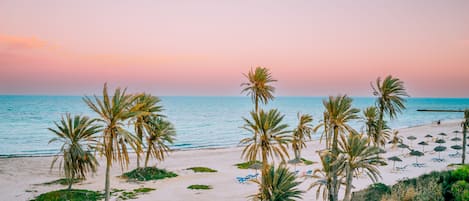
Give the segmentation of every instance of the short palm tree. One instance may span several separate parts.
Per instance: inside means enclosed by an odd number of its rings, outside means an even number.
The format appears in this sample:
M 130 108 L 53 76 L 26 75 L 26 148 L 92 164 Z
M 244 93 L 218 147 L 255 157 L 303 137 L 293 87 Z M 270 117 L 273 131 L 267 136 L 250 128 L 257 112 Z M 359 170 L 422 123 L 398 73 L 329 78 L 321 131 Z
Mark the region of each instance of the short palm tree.
M 247 93 L 248 96 L 250 96 L 255 105 L 255 110 L 257 113 L 258 109 L 260 102 L 267 104 L 269 100 L 273 100 L 274 98 L 273 94 L 275 90 L 275 88 L 269 84 L 278 80 L 273 79 L 270 72 L 268 68 L 262 67 L 256 67 L 256 70 L 251 69 L 247 75 L 245 73 L 244 75 L 249 81 L 240 85 L 246 88 L 243 88 L 242 93 Z
M 402 143 L 402 138 L 403 137 L 399 136 L 399 131 L 397 130 L 392 130 L 392 137 L 390 142 L 393 144 L 392 148 L 394 148 L 400 143 Z
M 303 114 L 302 116 L 299 112 L 297 115 L 299 122 L 297 126 L 293 131 L 292 144 L 292 148 L 294 152 L 295 156 L 294 160 L 297 162 L 301 161 L 301 150 L 307 147 L 305 142 L 307 138 L 311 139 L 311 133 L 313 132 L 313 128 L 311 123 L 313 120 L 312 116 L 308 114 Z
M 100 132 L 100 126 L 94 124 L 95 120 L 85 116 L 81 116 L 77 115 L 72 118 L 70 114 L 66 114 L 61 120 L 60 123 L 54 122 L 56 129 L 50 128 L 48 129 L 56 135 L 56 136 L 49 141 L 49 143 L 56 142 L 61 142 L 63 143 L 60 149 L 60 153 L 62 154 L 62 160 L 59 164 L 59 169 L 63 168 L 64 174 L 68 181 L 68 188 L 70 191 L 75 178 L 86 178 L 86 174 L 90 172 L 95 173 L 98 165 L 99 165 L 97 160 L 91 152 L 98 144 L 96 133 Z M 52 162 L 51 169 L 60 157 L 59 155 L 56 155 Z
M 262 176 L 265 177 L 268 170 L 269 158 L 273 158 L 275 156 L 279 157 L 284 162 L 286 157 L 289 157 L 287 149 L 288 144 L 291 140 L 291 137 L 286 129 L 289 125 L 281 123 L 284 117 L 276 109 L 272 109 L 267 112 L 261 109 L 257 112 L 253 111 L 251 113 L 251 120 L 244 118 L 245 124 L 243 128 L 253 134 L 253 136 L 241 140 L 239 144 L 246 145 L 242 152 L 242 156 L 248 161 L 256 161 L 259 155 L 260 155 L 262 163 Z
M 331 143 L 330 147 L 331 157 L 331 161 L 336 161 L 339 156 L 339 146 L 338 148 L 339 135 L 358 133 L 348 124 L 351 120 L 355 120 L 359 118 L 357 114 L 360 110 L 352 107 L 352 102 L 353 100 L 345 95 L 335 97 L 331 96 L 327 99 L 322 101 L 325 108 L 325 115 L 326 119 L 319 125 L 324 127 L 327 134 L 330 135 L 329 138 Z M 334 163 L 330 169 L 331 173 L 330 173 L 332 180 L 331 184 L 328 186 L 329 200 L 334 201 L 338 201 L 338 181 L 339 183 L 338 176 L 339 172 L 338 165 Z
M 164 160 L 166 154 L 171 151 L 171 150 L 167 144 L 173 144 L 176 136 L 176 131 L 173 125 L 168 121 L 160 117 L 150 117 L 148 123 L 147 149 L 145 161 L 145 167 L 147 167 L 150 156 L 151 155 L 159 161 Z
M 160 113 L 162 112 L 163 108 L 160 104 L 160 98 L 156 97 L 149 94 L 144 94 L 134 100 L 134 105 L 138 106 L 137 110 L 140 112 L 134 117 L 132 122 L 134 126 L 136 135 L 139 140 L 143 142 L 144 133 L 148 133 L 149 127 L 148 122 L 151 117 L 155 117 L 162 116 Z M 142 146 L 137 146 L 137 168 L 141 167 L 140 166 L 140 156 L 142 152 Z
M 317 188 L 316 193 L 316 200 L 318 200 L 320 195 L 322 194 L 322 200 L 327 201 L 329 197 L 329 193 L 328 189 L 332 182 L 331 172 L 331 168 L 333 164 L 333 161 L 331 161 L 331 152 L 328 150 L 323 150 L 318 153 L 320 157 L 321 163 L 321 168 L 315 169 L 313 172 L 311 177 L 316 180 L 310 185 L 311 186 L 307 189 L 309 190 L 313 188 Z M 345 185 L 344 178 L 342 174 L 340 174 L 338 179 L 339 181 L 336 188 L 339 189 L 341 185 Z
M 377 97 L 376 105 L 379 110 L 378 127 L 379 131 L 384 130 L 385 128 L 384 118 L 384 114 L 388 114 L 390 119 L 394 119 L 397 115 L 397 114 L 402 112 L 405 108 L 405 101 L 404 97 L 408 97 L 409 96 L 406 91 L 404 86 L 404 82 L 397 78 L 393 77 L 389 74 L 382 82 L 380 77 L 377 78 L 375 85 L 371 84 L 373 91 L 373 95 Z
M 381 158 L 378 154 L 380 150 L 377 146 L 369 146 L 368 143 L 369 142 L 367 138 L 360 134 L 351 134 L 346 137 L 343 135 L 341 135 L 340 147 L 341 155 L 337 161 L 340 165 L 339 169 L 345 172 L 346 178 L 346 187 L 345 192 L 344 201 L 351 201 L 351 193 L 353 176 L 361 172 L 365 172 L 374 183 L 381 177 L 378 166 L 386 165 L 385 159 Z
M 128 149 L 127 144 L 136 151 L 140 143 L 141 143 L 138 138 L 124 128 L 124 122 L 134 117 L 139 113 L 137 109 L 141 106 L 133 104 L 135 100 L 139 98 L 139 96 L 126 94 L 126 89 L 122 90 L 118 87 L 112 96 L 109 96 L 107 88 L 107 84 L 105 84 L 103 90 L 103 97 L 94 96 L 94 100 L 88 97 L 84 98 L 85 103 L 95 112 L 99 115 L 98 121 L 102 122 L 104 124 L 103 137 L 103 148 L 102 152 L 106 158 L 106 170 L 105 193 L 105 200 L 108 201 L 110 196 L 110 170 L 113 161 L 118 161 L 120 164 L 122 169 L 127 166 L 129 162 Z
M 253 200 L 272 201 L 292 201 L 297 199 L 301 199 L 304 192 L 298 189 L 297 187 L 301 182 L 296 181 L 296 176 L 294 172 L 290 172 L 283 162 L 276 170 L 274 166 L 270 166 L 266 175 L 259 180 L 263 180 L 261 182 L 257 180 L 255 182 L 260 186 L 259 193 L 252 196 Z

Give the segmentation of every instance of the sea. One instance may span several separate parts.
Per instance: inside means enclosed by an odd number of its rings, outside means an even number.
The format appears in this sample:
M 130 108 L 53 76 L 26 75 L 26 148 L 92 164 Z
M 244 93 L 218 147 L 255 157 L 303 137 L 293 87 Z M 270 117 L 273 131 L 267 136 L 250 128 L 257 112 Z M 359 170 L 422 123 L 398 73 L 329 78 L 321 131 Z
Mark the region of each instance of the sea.
M 249 112 L 254 109 L 250 97 L 237 97 L 217 96 L 203 97 L 175 96 L 173 97 L 161 97 L 164 109 L 163 114 L 174 124 L 177 134 L 177 139 L 171 147 L 175 149 L 191 149 L 231 147 L 238 146 L 240 140 L 251 135 L 241 127 L 244 125 L 243 117 L 249 117 Z M 85 115 L 92 117 L 98 117 L 84 102 L 82 96 L 32 96 L 0 95 L 0 157 L 57 155 L 60 144 L 47 142 L 55 136 L 46 128 L 54 128 L 54 121 L 59 121 L 62 115 L 67 113 Z M 461 110 L 469 107 L 469 98 L 408 98 L 406 102 L 407 109 L 395 119 L 388 122 L 391 128 L 405 128 L 430 123 L 434 123 L 439 120 L 462 119 L 463 113 L 435 112 L 418 112 L 417 109 L 452 109 Z M 297 113 L 307 113 L 312 115 L 314 119 L 313 125 L 317 125 L 322 118 L 324 108 L 322 102 L 325 97 L 276 97 L 275 100 L 261 107 L 265 109 L 277 108 L 284 116 L 284 123 L 289 125 L 292 130 L 298 121 Z M 353 97 L 353 107 L 362 109 L 375 104 L 375 98 L 369 97 Z M 358 120 L 350 123 L 353 127 L 359 130 L 363 130 L 363 121 Z M 321 132 L 313 134 L 313 138 L 319 138 Z M 127 128 L 132 131 L 131 127 Z

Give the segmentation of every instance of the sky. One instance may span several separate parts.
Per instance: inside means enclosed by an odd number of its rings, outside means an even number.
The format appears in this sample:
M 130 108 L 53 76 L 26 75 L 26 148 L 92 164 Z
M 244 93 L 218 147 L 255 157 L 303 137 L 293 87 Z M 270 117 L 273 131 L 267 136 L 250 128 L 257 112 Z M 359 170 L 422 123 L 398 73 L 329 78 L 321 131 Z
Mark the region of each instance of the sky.
M 411 97 L 469 97 L 469 1 L 463 0 L 444 1 L 440 0 L 388 0 L 320 1 L 306 0 L 282 1 L 278 0 L 262 1 L 210 1 L 204 0 L 188 1 L 142 1 L 106 0 L 100 1 L 0 0 L 0 94 L 87 95 L 100 92 L 105 81 L 112 87 L 127 87 L 131 91 L 143 91 L 162 96 L 241 96 L 240 84 L 246 80 L 242 74 L 257 66 L 268 67 L 276 80 L 276 96 L 322 96 L 344 94 L 355 96 L 372 96 L 370 84 L 378 77 L 393 75 L 403 80 Z

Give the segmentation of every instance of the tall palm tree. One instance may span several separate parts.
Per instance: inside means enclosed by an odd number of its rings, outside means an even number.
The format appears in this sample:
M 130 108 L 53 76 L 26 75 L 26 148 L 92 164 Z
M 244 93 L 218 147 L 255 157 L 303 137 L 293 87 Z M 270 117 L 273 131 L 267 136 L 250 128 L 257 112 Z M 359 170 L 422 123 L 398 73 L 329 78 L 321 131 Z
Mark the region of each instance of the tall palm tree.
M 173 125 L 168 121 L 160 117 L 150 117 L 148 123 L 147 121 L 149 127 L 148 131 L 147 142 L 148 147 L 147 149 L 145 161 L 145 166 L 146 168 L 151 154 L 159 161 L 164 160 L 166 154 L 171 151 L 166 143 L 173 144 L 175 139 L 176 131 Z
M 240 85 L 245 87 L 241 93 L 247 93 L 248 96 L 250 96 L 255 105 L 255 110 L 257 113 L 258 109 L 260 102 L 267 104 L 269 100 L 273 100 L 274 98 L 273 94 L 275 90 L 275 88 L 269 84 L 278 80 L 273 79 L 270 72 L 268 68 L 262 67 L 256 67 L 256 70 L 251 69 L 247 75 L 245 73 L 244 75 L 249 81 Z
M 331 161 L 336 161 L 339 156 L 339 149 L 338 147 L 339 135 L 348 134 L 352 134 L 357 133 L 348 123 L 352 120 L 358 119 L 359 117 L 357 114 L 360 110 L 352 107 L 352 102 L 353 100 L 345 95 L 335 97 L 331 96 L 327 99 L 323 100 L 323 104 L 326 110 L 325 113 L 326 120 L 322 123 L 324 128 L 328 130 L 324 131 L 332 135 L 330 138 L 331 146 L 330 148 L 331 152 Z M 329 200 L 334 201 L 338 201 L 338 181 L 339 183 L 338 177 L 339 171 L 338 166 L 335 162 L 330 169 L 332 181 L 328 187 Z
M 466 152 L 467 137 L 467 133 L 469 126 L 469 109 L 466 109 L 464 112 L 464 122 L 462 122 L 463 134 L 463 138 L 462 153 L 463 151 L 462 158 L 462 162 L 463 166 L 465 164 Z
M 365 121 L 366 133 L 367 134 L 369 139 L 369 143 L 373 143 L 374 146 L 385 146 L 390 137 L 390 132 L 391 132 L 388 128 L 385 121 L 383 121 L 383 129 L 379 129 L 379 119 L 378 121 L 379 112 L 377 108 L 373 106 L 369 107 L 367 107 L 363 112 L 364 117 L 363 117 Z
M 141 143 L 137 137 L 124 128 L 124 122 L 138 115 L 138 108 L 141 106 L 133 104 L 135 100 L 139 98 L 139 95 L 130 95 L 126 94 L 126 89 L 122 90 L 118 87 L 112 96 L 109 96 L 107 88 L 107 84 L 105 84 L 103 90 L 102 99 L 95 95 L 93 100 L 88 97 L 84 98 L 85 103 L 95 112 L 100 116 L 98 120 L 104 124 L 103 137 L 103 148 L 102 152 L 106 158 L 106 170 L 105 193 L 105 200 L 108 201 L 110 196 L 110 171 L 113 161 L 118 161 L 122 169 L 128 165 L 129 161 L 127 144 L 136 151 L 140 143 Z
M 327 201 L 329 196 L 329 189 L 332 183 L 331 168 L 332 167 L 331 154 L 329 150 L 324 150 L 318 153 L 320 157 L 321 163 L 321 168 L 315 169 L 311 177 L 315 179 L 315 180 L 310 186 L 308 189 L 309 190 L 313 188 L 317 188 L 316 193 L 316 200 L 318 200 L 320 195 L 322 194 L 322 200 Z M 338 185 L 342 184 L 339 181 Z
M 66 114 L 61 120 L 60 123 L 54 122 L 56 129 L 48 128 L 51 132 L 53 132 L 56 136 L 49 141 L 49 143 L 61 141 L 63 143 L 60 149 L 60 153 L 62 153 L 62 160 L 59 164 L 59 169 L 63 168 L 64 174 L 68 181 L 68 188 L 70 191 L 75 178 L 86 178 L 86 174 L 89 172 L 95 173 L 99 163 L 91 152 L 98 144 L 98 140 L 95 134 L 101 131 L 100 126 L 94 124 L 95 120 L 85 116 L 83 117 L 77 115 L 72 118 L 70 114 Z M 56 155 L 52 160 L 51 169 L 60 157 L 59 155 Z
M 149 127 L 148 122 L 151 117 L 155 117 L 162 116 L 160 113 L 162 112 L 163 108 L 160 104 L 160 98 L 156 97 L 149 94 L 144 94 L 134 100 L 134 104 L 140 108 L 135 108 L 140 112 L 133 119 L 132 123 L 133 123 L 137 137 L 141 141 L 143 142 L 143 137 L 145 133 L 149 133 Z M 142 146 L 137 146 L 137 168 L 141 167 L 140 166 L 140 155 L 142 152 Z
M 375 146 L 368 146 L 369 140 L 361 134 L 351 134 L 346 137 L 343 135 L 341 135 L 340 148 L 341 154 L 337 162 L 340 166 L 339 169 L 345 172 L 346 178 L 346 187 L 345 192 L 344 201 L 351 201 L 351 193 L 353 176 L 359 173 L 364 171 L 373 182 L 376 182 L 381 176 L 378 167 L 382 165 L 387 165 L 383 158 L 379 157 L 379 148 Z
M 296 199 L 301 199 L 304 192 L 296 188 L 301 182 L 296 181 L 296 177 L 295 173 L 289 171 L 283 162 L 276 170 L 274 166 L 270 166 L 266 175 L 266 176 L 261 178 L 262 182 L 260 182 L 257 180 L 255 181 L 260 187 L 259 193 L 252 196 L 253 200 L 272 201 L 292 201 Z
M 373 95 L 377 97 L 376 104 L 379 110 L 378 129 L 379 134 L 385 129 L 384 116 L 385 113 L 388 114 L 390 119 L 394 119 L 397 115 L 397 114 L 402 112 L 402 110 L 406 109 L 405 105 L 405 101 L 404 97 L 408 97 L 409 96 L 406 91 L 404 86 L 404 82 L 399 79 L 400 78 L 395 78 L 390 75 L 388 75 L 383 81 L 378 77 L 375 85 L 371 84 L 373 91 Z
M 297 126 L 293 131 L 292 146 L 295 156 L 295 162 L 297 162 L 301 161 L 301 150 L 305 148 L 306 148 L 306 138 L 309 138 L 311 141 L 311 133 L 313 132 L 313 128 L 311 123 L 313 120 L 312 116 L 308 114 L 302 114 L 302 116 L 299 112 L 297 115 L 299 122 Z
M 272 109 L 267 112 L 261 109 L 257 112 L 253 111 L 251 113 L 251 120 L 243 118 L 246 124 L 242 127 L 254 135 L 253 136 L 241 140 L 239 144 L 246 145 L 242 152 L 242 156 L 249 161 L 256 161 L 259 154 L 261 156 L 262 164 L 262 176 L 266 178 L 268 169 L 269 159 L 275 156 L 280 157 L 281 161 L 285 161 L 285 157 L 289 157 L 287 149 L 288 144 L 291 140 L 291 137 L 286 129 L 289 125 L 281 123 L 284 117 L 276 109 Z

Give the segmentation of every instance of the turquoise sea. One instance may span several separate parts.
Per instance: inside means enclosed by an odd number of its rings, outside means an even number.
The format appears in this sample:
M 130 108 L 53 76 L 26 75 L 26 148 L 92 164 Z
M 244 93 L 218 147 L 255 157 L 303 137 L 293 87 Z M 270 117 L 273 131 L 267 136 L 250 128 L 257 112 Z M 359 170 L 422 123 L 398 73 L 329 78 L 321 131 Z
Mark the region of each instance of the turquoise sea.
M 60 120 L 61 116 L 66 113 L 88 115 L 92 117 L 97 117 L 85 104 L 80 96 L 0 96 L 0 157 L 15 156 L 44 155 L 51 155 L 57 152 L 58 144 L 47 144 L 54 135 L 46 129 L 53 126 L 53 122 Z M 249 136 L 247 132 L 240 128 L 243 124 L 242 116 L 247 117 L 253 106 L 249 97 L 161 97 L 165 109 L 164 113 L 175 125 L 177 132 L 177 139 L 172 148 L 183 149 L 237 146 L 240 139 Z M 469 98 L 408 98 L 407 103 L 407 110 L 395 120 L 390 122 L 391 128 L 402 128 L 434 122 L 441 119 L 458 119 L 463 117 L 461 113 L 416 112 L 417 109 L 460 109 L 469 108 Z M 321 119 L 323 110 L 322 101 L 323 97 L 278 97 L 265 108 L 278 108 L 285 116 L 285 123 L 289 124 L 291 129 L 297 122 L 297 112 L 313 114 L 315 125 Z M 354 106 L 361 109 L 374 104 L 374 98 L 354 97 Z M 362 122 L 357 121 L 352 124 L 357 129 L 361 129 Z

